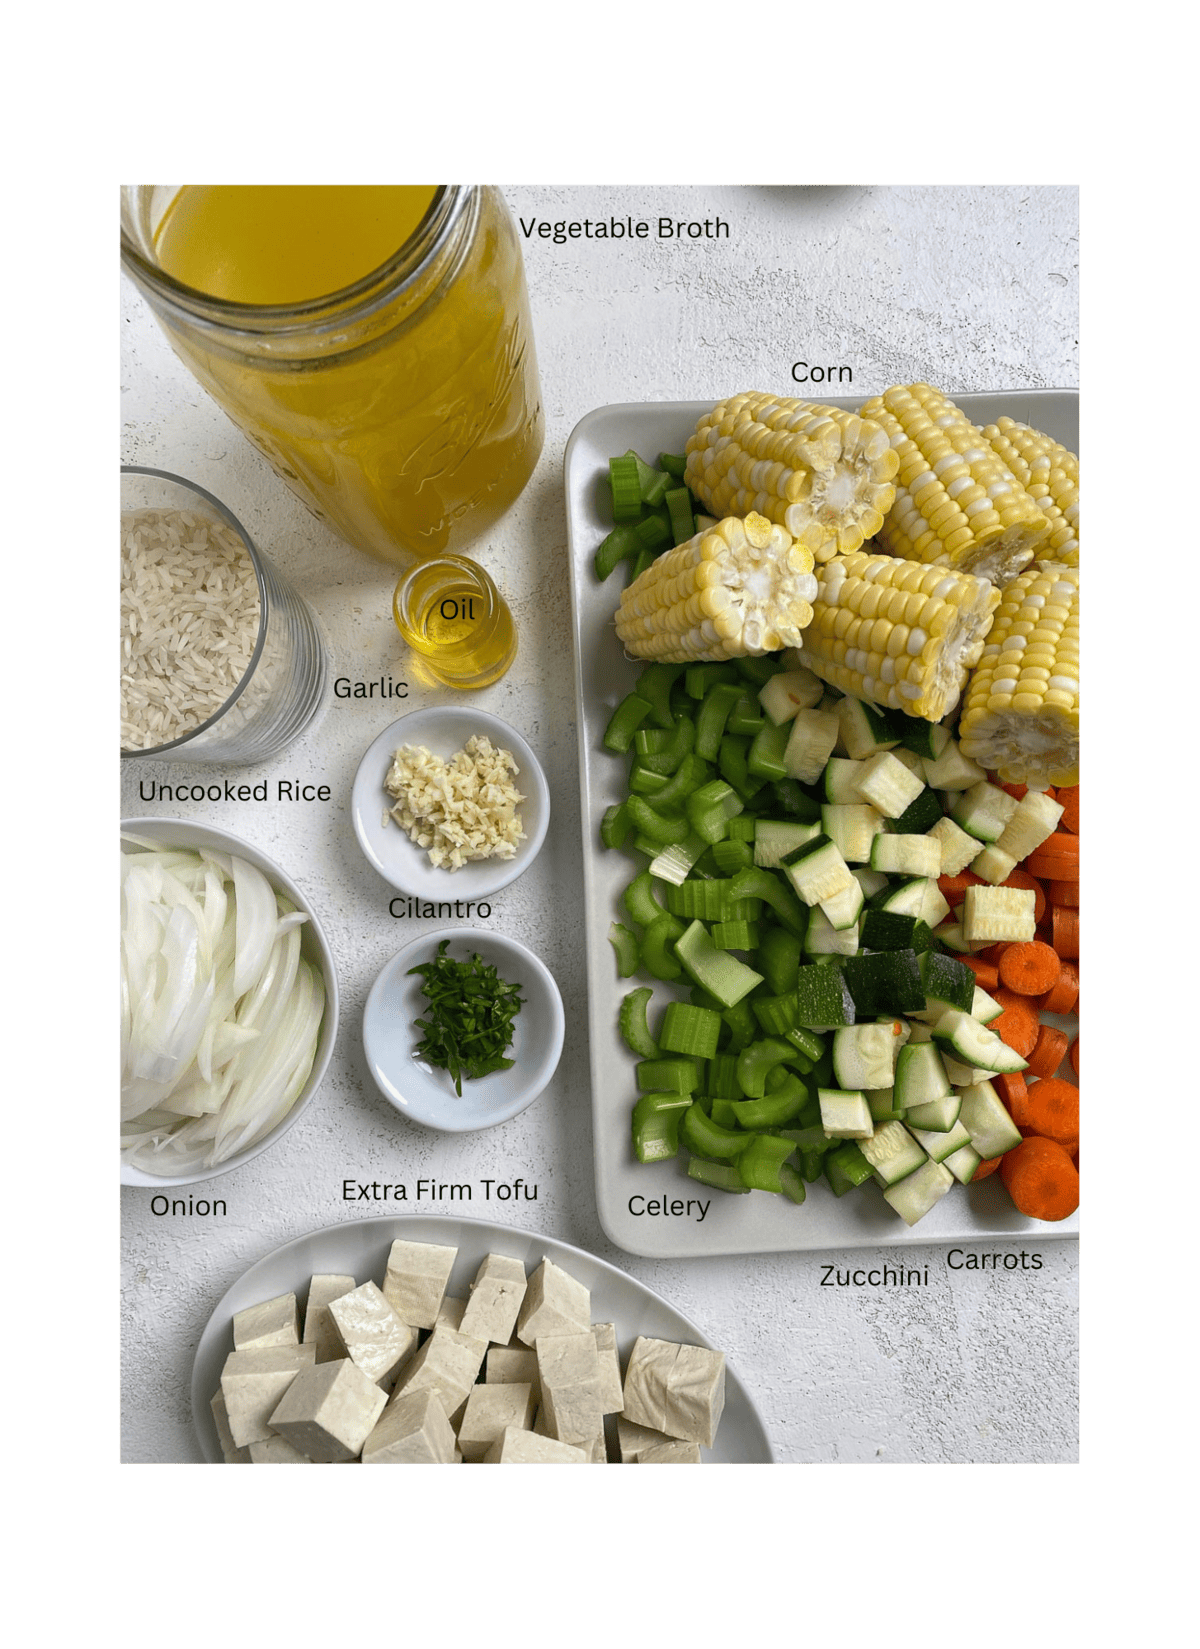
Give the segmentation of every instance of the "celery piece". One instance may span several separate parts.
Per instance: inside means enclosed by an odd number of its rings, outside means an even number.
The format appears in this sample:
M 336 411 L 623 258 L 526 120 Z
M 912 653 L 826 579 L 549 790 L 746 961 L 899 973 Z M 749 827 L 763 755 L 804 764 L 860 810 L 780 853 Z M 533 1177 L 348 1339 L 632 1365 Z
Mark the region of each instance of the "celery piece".
M 688 717 L 677 721 L 671 729 L 638 727 L 634 735 L 634 748 L 641 765 L 646 769 L 668 777 L 676 771 L 687 755 L 691 754 L 696 738 L 696 724 Z
M 637 466 L 639 462 L 635 455 L 628 454 L 609 459 L 609 476 L 612 500 L 613 520 L 618 523 L 637 520 L 641 516 L 642 498 Z
M 740 1084 L 737 1079 L 737 1055 L 732 1053 L 718 1053 L 711 1059 L 709 1069 L 709 1084 L 714 1100 L 734 1101 L 744 1097 Z
M 700 1105 L 694 1103 L 682 1116 L 680 1131 L 681 1141 L 688 1150 L 708 1159 L 731 1159 L 747 1148 L 751 1141 L 752 1136 L 734 1129 L 723 1128 L 707 1116 Z
M 689 1158 L 687 1172 L 689 1177 L 709 1187 L 735 1193 L 747 1194 L 749 1189 L 742 1181 L 734 1163 L 714 1161 L 693 1154 Z
M 673 479 L 681 481 L 685 478 L 687 460 L 685 454 L 672 454 L 659 452 L 657 460 L 658 469 L 666 471 Z
M 641 542 L 629 522 L 622 522 L 613 529 L 596 549 L 594 560 L 594 571 L 598 580 L 603 581 L 609 577 L 622 560 L 632 560 L 641 548 Z
M 791 723 L 786 722 L 778 725 L 768 722 L 754 737 L 747 756 L 747 770 L 750 775 L 764 781 L 769 780 L 778 782 L 788 776 L 783 759 L 783 754 L 791 733 Z
M 734 1103 L 738 1125 L 746 1129 L 779 1128 L 796 1119 L 810 1096 L 808 1089 L 799 1077 L 790 1072 L 785 1074 L 784 1082 L 772 1092 L 760 1098 L 747 1098 Z
M 683 841 L 671 844 L 664 848 L 653 857 L 649 869 L 654 877 L 677 886 L 684 881 L 701 855 L 707 851 L 707 844 L 692 832 Z
M 651 987 L 639 987 L 624 997 L 619 1014 L 618 1027 L 621 1035 L 632 1052 L 642 1059 L 656 1059 L 660 1053 L 659 1047 L 650 1032 L 647 1019 L 647 1009 L 653 993 Z
M 674 718 L 670 709 L 670 691 L 675 682 L 683 673 L 685 665 L 658 662 L 647 665 L 641 672 L 635 685 L 635 692 L 650 703 L 652 724 L 670 730 L 673 726 Z
M 611 925 L 608 937 L 616 953 L 618 973 L 619 977 L 626 978 L 637 972 L 640 956 L 640 947 L 636 936 L 620 923 L 614 921 Z
M 783 1190 L 779 1173 L 793 1150 L 791 1142 L 768 1134 L 753 1135 L 749 1144 L 736 1158 L 737 1171 L 747 1189 L 757 1189 L 778 1194 Z
M 696 531 L 691 496 L 686 487 L 668 488 L 664 494 L 664 500 L 670 516 L 673 539 L 676 546 L 685 543 L 693 537 Z
M 622 802 L 611 805 L 606 809 L 601 821 L 599 832 L 601 843 L 605 848 L 616 849 L 621 847 L 629 832 L 631 825 L 626 804 Z
M 652 874 L 645 868 L 625 888 L 622 897 L 622 902 L 630 918 L 644 928 L 648 926 L 663 912 L 663 906 L 655 897 Z
M 735 660 L 736 667 L 744 679 L 752 683 L 756 691 L 771 677 L 784 668 L 782 655 L 774 653 L 742 657 Z
M 730 711 L 727 723 L 727 732 L 737 736 L 755 737 L 767 724 L 767 719 L 760 706 L 756 690 L 744 688 L 742 694 Z
M 647 926 L 642 936 L 641 953 L 641 964 L 652 977 L 667 982 L 680 978 L 683 970 L 674 948 L 684 929 L 684 925 L 679 919 L 665 911 Z
M 716 681 L 708 688 L 696 713 L 695 730 L 695 748 L 698 755 L 715 762 L 719 757 L 721 741 L 724 735 L 729 714 L 741 697 L 742 689 L 738 683 Z
M 701 1080 L 700 1064 L 695 1059 L 683 1057 L 662 1057 L 652 1060 L 642 1061 L 635 1067 L 635 1079 L 642 1092 L 685 1094 L 694 1094 L 700 1086 Z
M 675 956 L 692 979 L 709 991 L 728 1008 L 736 1004 L 762 980 L 762 976 L 727 952 L 719 951 L 701 922 L 696 919 L 675 942 Z
M 738 1079 L 747 1098 L 757 1099 L 765 1097 L 767 1074 L 776 1066 L 790 1062 L 795 1051 L 791 1044 L 781 1037 L 766 1037 L 754 1041 L 740 1052 L 738 1066 Z
M 771 907 L 778 921 L 791 933 L 802 941 L 807 933 L 810 921 L 810 912 L 800 901 L 793 888 L 774 872 L 763 867 L 751 866 L 739 872 L 732 878 L 729 895 L 733 898 L 758 898 Z
M 686 810 L 690 797 L 710 780 L 711 765 L 693 752 L 684 757 L 678 768 L 655 794 L 654 806 L 661 811 L 677 812 L 682 808 Z
M 726 838 L 711 845 L 715 864 L 723 875 L 731 876 L 753 864 L 753 852 L 749 843 L 741 839 Z
M 825 1156 L 824 1170 L 834 1194 L 840 1197 L 848 1191 L 862 1184 L 873 1175 L 874 1169 L 859 1147 L 851 1140 L 843 1142 Z
M 730 784 L 718 779 L 701 785 L 688 796 L 685 807 L 689 823 L 694 831 L 710 844 L 726 837 L 729 820 L 743 811 L 744 803 Z
M 652 711 L 651 701 L 636 692 L 630 693 L 618 704 L 609 720 L 603 739 L 604 748 L 615 754 L 625 754 L 631 746 L 636 730 Z
M 682 841 L 689 833 L 689 825 L 683 818 L 670 818 L 660 813 L 640 796 L 634 795 L 628 799 L 629 816 L 636 833 L 663 848 L 669 843 Z
M 672 1000 L 666 1007 L 658 1039 L 661 1052 L 683 1055 L 708 1060 L 716 1054 L 721 1028 L 720 1014 L 710 1009 Z
M 782 926 L 768 928 L 764 934 L 755 959 L 773 995 L 780 996 L 795 990 L 800 965 L 802 942 L 801 937 Z
M 758 922 L 741 919 L 714 922 L 712 929 L 713 942 L 720 951 L 756 951 L 760 942 L 760 931 Z
M 744 690 L 731 661 L 708 661 L 685 666 L 685 691 L 695 700 L 703 701 L 712 686 L 719 684 L 736 684 L 738 688 L 737 698 L 741 697 Z
M 634 1152 L 639 1162 L 648 1163 L 669 1160 L 678 1154 L 680 1120 L 691 1103 L 687 1095 L 656 1092 L 643 1095 L 632 1108 L 632 1140 Z

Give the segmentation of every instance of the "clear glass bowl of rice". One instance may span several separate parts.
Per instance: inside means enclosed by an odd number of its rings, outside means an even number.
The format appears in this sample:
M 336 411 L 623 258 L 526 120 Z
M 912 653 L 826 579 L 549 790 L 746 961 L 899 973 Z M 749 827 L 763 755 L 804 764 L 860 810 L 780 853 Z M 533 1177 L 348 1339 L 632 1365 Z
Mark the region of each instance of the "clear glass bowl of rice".
M 138 466 L 121 466 L 121 757 L 152 757 L 212 764 L 251 764 L 276 755 L 306 727 L 321 703 L 328 672 L 328 655 L 318 622 L 308 603 L 287 584 L 227 507 L 203 488 L 172 473 Z

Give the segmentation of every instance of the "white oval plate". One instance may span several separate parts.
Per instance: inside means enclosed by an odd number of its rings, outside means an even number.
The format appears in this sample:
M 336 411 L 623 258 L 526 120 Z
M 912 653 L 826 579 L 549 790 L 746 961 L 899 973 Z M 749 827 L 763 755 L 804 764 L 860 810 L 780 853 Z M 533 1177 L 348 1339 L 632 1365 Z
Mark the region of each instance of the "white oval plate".
M 470 706 L 443 705 L 415 711 L 389 726 L 369 747 L 357 771 L 352 790 L 351 811 L 356 836 L 368 860 L 385 880 L 403 892 L 432 902 L 486 897 L 512 883 L 532 862 L 544 842 L 550 811 L 548 787 L 539 761 L 524 737 L 499 718 Z M 525 837 L 512 858 L 471 861 L 453 871 L 432 866 L 427 851 L 411 841 L 400 826 L 386 816 L 394 800 L 383 786 L 395 752 L 402 744 L 421 745 L 445 761 L 462 749 L 474 734 L 487 735 L 494 747 L 508 749 L 517 763 L 516 787 L 524 797 L 518 808 Z
M 195 1429 L 205 1462 L 222 1463 L 223 1457 L 209 1405 L 226 1358 L 233 1348 L 232 1319 L 236 1311 L 291 1291 L 302 1301 L 313 1273 L 339 1273 L 382 1284 L 391 1242 L 397 1239 L 458 1247 L 447 1293 L 463 1298 L 482 1260 L 492 1251 L 516 1258 L 530 1271 L 546 1257 L 590 1289 L 592 1321 L 615 1323 L 622 1363 L 639 1334 L 717 1349 L 692 1323 L 654 1292 L 618 1268 L 578 1248 L 546 1236 L 483 1221 L 435 1216 L 407 1216 L 344 1222 L 292 1241 L 253 1265 L 223 1296 L 202 1333 L 193 1365 L 192 1402 Z M 704 1453 L 709 1463 L 774 1464 L 774 1457 L 761 1417 L 741 1381 L 726 1361 L 726 1400 L 713 1449 Z
M 516 940 L 491 931 L 464 927 L 424 933 L 409 943 L 383 968 L 371 989 L 363 1016 L 363 1043 L 368 1066 L 381 1093 L 407 1118 L 444 1131 L 463 1132 L 495 1126 L 519 1114 L 543 1091 L 553 1075 L 562 1052 L 565 1022 L 561 996 L 553 976 L 537 956 Z M 413 1053 L 420 1038 L 414 1023 L 428 1008 L 421 975 L 408 976 L 411 968 L 433 959 L 442 940 L 449 941 L 448 957 L 466 962 L 474 952 L 496 967 L 501 980 L 520 984 L 523 1003 L 515 1019 L 513 1040 L 505 1056 L 514 1059 L 513 1067 L 473 1080 L 464 1078 L 460 1097 L 449 1073 L 417 1059 Z

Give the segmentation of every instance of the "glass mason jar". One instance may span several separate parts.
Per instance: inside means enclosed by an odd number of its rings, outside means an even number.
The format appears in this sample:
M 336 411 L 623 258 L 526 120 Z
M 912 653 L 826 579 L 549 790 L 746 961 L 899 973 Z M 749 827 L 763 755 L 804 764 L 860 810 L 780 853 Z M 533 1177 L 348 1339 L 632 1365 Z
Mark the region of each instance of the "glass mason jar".
M 543 444 L 544 422 L 522 259 L 512 219 L 497 189 L 474 185 L 441 185 L 409 240 L 380 267 L 331 295 L 289 304 L 241 304 L 205 294 L 174 279 L 159 263 L 156 240 L 180 187 L 145 185 L 122 189 L 122 265 L 146 298 L 176 353 L 312 512 L 352 545 L 396 565 L 468 546 L 509 507 L 529 480 Z

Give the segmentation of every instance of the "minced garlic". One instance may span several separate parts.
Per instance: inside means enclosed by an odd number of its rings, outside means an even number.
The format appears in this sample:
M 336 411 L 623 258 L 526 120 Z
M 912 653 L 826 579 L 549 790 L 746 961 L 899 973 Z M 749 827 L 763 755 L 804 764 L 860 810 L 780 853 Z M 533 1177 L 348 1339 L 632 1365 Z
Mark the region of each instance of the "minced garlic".
M 485 735 L 471 736 L 464 748 L 445 761 L 423 746 L 404 745 L 396 751 L 384 788 L 398 800 L 388 813 L 417 845 L 427 849 L 432 866 L 454 870 L 475 859 L 512 858 L 524 836 L 517 805 L 526 798 L 514 787 L 513 777 L 519 770 L 510 751 L 495 748 Z

